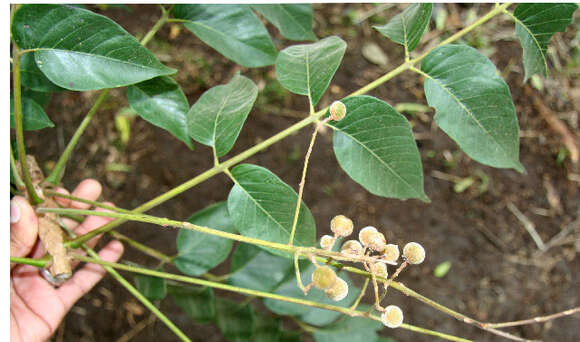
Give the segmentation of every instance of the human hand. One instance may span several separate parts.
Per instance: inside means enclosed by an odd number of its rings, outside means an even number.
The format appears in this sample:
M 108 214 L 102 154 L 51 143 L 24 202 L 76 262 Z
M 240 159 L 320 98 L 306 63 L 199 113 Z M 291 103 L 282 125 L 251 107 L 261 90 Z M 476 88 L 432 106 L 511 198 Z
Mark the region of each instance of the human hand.
M 26 265 L 16 265 L 11 263 L 10 290 L 10 319 L 11 341 L 24 341 L 28 342 L 45 341 L 55 332 L 61 321 L 76 301 L 90 291 L 94 285 L 100 281 L 106 272 L 100 265 L 92 264 L 87 264 L 78 271 L 58 288 L 55 288 L 41 276 L 38 268 Z M 25 198 L 17 196 L 11 200 L 10 211 L 10 248 L 11 256 L 40 258 L 45 254 L 44 248 L 38 240 L 38 219 L 34 210 Z M 82 235 L 107 223 L 113 219 L 96 216 L 89 216 L 80 224 L 68 219 L 63 219 L 64 223 L 78 235 Z M 101 195 L 101 186 L 96 180 L 88 179 L 81 182 L 73 192 L 74 196 L 91 200 L 95 200 Z M 115 240 L 110 242 L 99 252 L 99 256 L 106 261 L 115 262 L 120 258 L 123 252 L 123 245 Z M 88 209 L 91 205 L 60 198 L 55 198 L 57 202 L 63 206 L 78 209 Z M 94 247 L 100 237 L 95 237 L 87 242 L 88 247 Z M 64 189 L 57 190 L 66 193 Z

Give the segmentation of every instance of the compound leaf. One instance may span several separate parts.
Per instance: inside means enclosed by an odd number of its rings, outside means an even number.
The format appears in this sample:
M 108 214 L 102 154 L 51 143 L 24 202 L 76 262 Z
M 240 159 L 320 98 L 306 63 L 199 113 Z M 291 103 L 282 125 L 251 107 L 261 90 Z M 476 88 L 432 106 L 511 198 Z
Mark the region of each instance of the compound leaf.
M 426 77 L 424 88 L 428 104 L 436 109 L 435 121 L 461 148 L 470 157 L 484 164 L 501 168 L 513 168 L 522 173 L 523 167 L 519 161 L 519 129 L 514 106 L 508 86 L 502 78 L 497 75 L 495 66 L 490 60 L 475 49 L 465 45 L 446 45 L 435 49 L 423 60 L 421 68 Z
M 222 333 L 228 341 L 237 342 L 244 342 L 249 341 L 252 336 L 254 317 L 253 310 L 249 304 L 244 304 L 241 307 L 240 303 L 225 299 L 220 298 L 216 298 L 216 317 L 217 325 Z
M 232 257 L 230 272 L 231 276 L 228 280 L 229 283 L 235 286 L 257 290 L 267 292 L 273 291 L 287 276 L 293 272 L 293 260 L 274 255 L 258 247 L 248 244 L 240 244 L 235 250 Z
M 242 235 L 284 244 L 288 242 L 292 227 L 295 210 L 298 197 L 295 191 L 270 171 L 262 167 L 249 164 L 241 164 L 231 170 L 236 183 L 230 192 L 228 199 L 228 208 L 233 222 Z M 302 202 L 294 239 L 294 245 L 303 246 L 314 246 L 316 229 L 314 219 L 310 211 L 303 201 Z M 277 250 L 267 249 L 275 254 L 290 257 L 288 253 L 281 252 Z
M 39 105 L 36 101 L 22 93 L 22 122 L 24 130 L 37 130 L 49 127 L 53 127 L 55 126 L 46 113 L 40 104 Z M 13 95 L 11 93 L 10 100 L 10 127 L 15 128 L 14 104 Z
M 34 58 L 38 67 L 50 81 L 63 88 L 80 91 L 119 87 L 137 83 L 159 76 L 173 74 L 176 70 L 164 66 L 143 46 L 120 26 L 108 18 L 77 7 L 58 5 L 46 5 L 23 5 L 14 15 L 12 31 L 15 42 L 23 49 L 35 49 Z
M 175 264 L 180 271 L 188 275 L 197 276 L 202 274 L 216 266 L 225 260 L 231 251 L 233 242 L 229 239 L 194 231 L 182 229 L 178 232 L 177 243 L 178 255 L 175 260 Z M 219 202 L 204 209 L 192 215 L 187 221 L 194 224 L 232 233 L 236 231 L 228 213 L 227 204 L 224 202 Z
M 257 4 L 251 6 L 266 18 L 270 22 L 279 29 L 281 34 L 288 39 L 297 41 L 316 40 L 317 38 L 312 30 L 313 11 L 311 4 Z
M 240 75 L 236 75 L 228 84 L 216 86 L 206 91 L 192 107 L 187 114 L 187 124 L 189 135 L 197 141 L 205 145 L 214 147 L 218 156 L 223 156 L 232 148 L 253 105 L 257 97 L 258 89 L 252 80 Z
M 167 294 L 167 288 L 165 279 L 151 276 L 144 275 L 135 275 L 135 279 L 136 287 L 144 296 L 150 300 L 161 300 L 165 298 Z
M 173 285 L 168 285 L 168 293 L 173 298 L 177 305 L 181 307 L 196 323 L 205 324 L 213 321 L 216 316 L 215 297 L 212 288 L 208 287 L 203 288 L 191 286 Z
M 429 22 L 431 15 L 433 5 L 430 3 L 422 3 L 418 4 L 411 4 L 401 13 L 392 18 L 386 25 L 373 27 L 385 36 L 397 43 L 406 46 L 409 52 L 416 48 Z
M 202 4 L 182 5 L 176 5 L 173 11 L 175 18 L 187 20 L 185 26 L 204 42 L 229 59 L 246 67 L 260 67 L 273 64 L 278 53 L 266 29 L 261 22 L 247 5 L 237 4 L 224 5 Z
M 276 73 L 279 81 L 283 87 L 294 93 L 308 96 L 312 105 L 316 105 L 329 85 L 331 80 L 342 60 L 346 49 L 346 44 L 343 40 L 336 36 L 331 36 L 311 44 L 297 45 L 291 46 L 281 51 L 276 60 Z
M 417 198 L 425 201 L 429 201 L 423 190 L 423 176 L 420 156 L 408 120 L 384 101 L 370 96 L 354 96 L 341 101 L 346 105 L 347 111 L 345 118 L 340 121 L 329 123 L 334 130 L 333 143 L 334 151 L 340 165 L 351 178 L 375 195 L 405 199 L 410 198 Z
M 573 3 L 522 3 L 517 6 L 513 14 L 516 25 L 515 32 L 520 41 L 523 51 L 523 61 L 525 72 L 525 77 L 524 82 L 528 80 L 531 76 L 537 73 L 541 73 L 547 76 L 548 72 L 546 53 L 549 41 L 555 32 L 561 32 L 565 31 L 566 26 L 571 23 L 574 11 L 578 8 L 578 5 Z
M 132 109 L 145 120 L 168 131 L 180 140 L 184 142 L 190 149 L 194 149 L 188 133 L 186 120 L 186 116 L 189 109 L 188 101 L 183 92 L 175 80 L 167 76 L 159 77 L 131 86 L 127 88 L 127 98 Z

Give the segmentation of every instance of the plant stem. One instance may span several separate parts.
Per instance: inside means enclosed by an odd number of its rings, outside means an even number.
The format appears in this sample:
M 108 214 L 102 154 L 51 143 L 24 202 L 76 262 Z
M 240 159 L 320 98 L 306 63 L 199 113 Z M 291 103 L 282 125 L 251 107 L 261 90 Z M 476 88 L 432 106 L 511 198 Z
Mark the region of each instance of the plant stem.
M 304 187 L 305 187 L 308 164 L 313 147 L 320 127 L 330 119 L 328 118 L 321 122 L 316 124 L 305 158 L 301 180 L 299 184 L 299 190 L 297 200 L 296 208 L 290 235 L 288 245 L 292 245 L 294 239 L 301 206 Z
M 173 258 L 160 252 L 155 249 L 142 244 L 141 243 L 130 238 L 118 232 L 114 231 L 107 232 L 114 238 L 121 241 L 125 242 L 132 247 L 144 253 L 145 254 L 157 259 L 165 263 L 173 263 Z
M 126 209 L 123 209 L 118 207 L 105 204 L 101 202 L 88 200 L 83 198 L 62 193 L 50 190 L 44 190 L 44 194 L 51 197 L 56 197 L 68 199 L 79 202 L 91 205 L 92 206 L 105 209 L 116 212 L 125 213 L 131 214 L 132 212 Z
M 122 285 L 146 307 L 164 323 L 165 323 L 168 328 L 183 341 L 188 342 L 192 342 L 175 324 L 156 307 L 140 292 L 129 282 L 112 267 L 109 265 L 102 265 L 105 270 L 116 280 Z M 83 243 L 81 246 L 92 258 L 92 260 L 104 262 L 94 250 Z M 62 228 L 67 231 L 70 237 L 72 238 L 76 237 L 75 233 L 65 225 L 61 225 Z
M 580 307 L 576 307 L 571 309 L 565 310 L 561 312 L 545 316 L 541 316 L 529 319 L 509 322 L 497 323 L 484 323 L 483 326 L 491 328 L 500 328 L 517 326 L 530 324 L 544 322 L 566 316 L 575 314 L 580 312 Z
M 99 95 L 97 99 L 77 129 L 56 164 L 55 167 L 46 179 L 46 182 L 56 185 L 59 183 L 63 175 L 66 164 L 72 152 L 97 111 L 106 98 L 111 89 L 104 89 Z M 154 25 L 144 37 L 140 43 L 144 46 L 148 43 L 168 19 L 168 12 L 162 8 L 162 16 Z
M 18 169 L 16 165 L 12 148 L 12 144 L 10 144 L 10 166 L 11 170 L 14 180 L 15 184 L 18 189 L 21 192 L 27 187 L 20 176 Z
M 312 307 L 314 307 L 337 312 L 351 316 L 358 316 L 365 317 L 381 322 L 380 318 L 365 312 L 353 310 L 349 308 L 341 307 L 317 302 L 260 291 L 214 282 L 192 277 L 156 271 L 144 268 L 128 265 L 104 261 L 89 257 L 77 255 L 72 255 L 73 258 L 83 262 L 99 264 L 117 269 L 176 281 L 228 291 L 257 297 L 266 298 Z M 465 339 L 450 335 L 417 327 L 409 324 L 404 324 L 400 326 L 405 329 L 431 335 L 436 336 L 453 341 L 470 341 Z M 17 262 L 37 266 L 38 264 L 37 259 L 19 258 L 15 258 L 11 257 L 11 262 Z
M 76 145 L 86 129 L 100 106 L 104 101 L 106 97 L 110 91 L 110 89 L 106 89 L 100 93 L 97 99 L 75 132 L 56 164 L 54 168 L 49 175 L 45 180 L 47 182 L 56 185 L 59 183 L 63 175 L 66 164 L 70 156 Z
M 14 115 L 17 143 L 17 151 L 21 169 L 29 201 L 34 205 L 44 202 L 43 201 L 36 192 L 33 185 L 26 161 L 26 156 L 23 130 L 22 107 L 21 84 L 20 61 L 21 53 L 18 47 L 14 43 L 13 64 L 14 110 Z

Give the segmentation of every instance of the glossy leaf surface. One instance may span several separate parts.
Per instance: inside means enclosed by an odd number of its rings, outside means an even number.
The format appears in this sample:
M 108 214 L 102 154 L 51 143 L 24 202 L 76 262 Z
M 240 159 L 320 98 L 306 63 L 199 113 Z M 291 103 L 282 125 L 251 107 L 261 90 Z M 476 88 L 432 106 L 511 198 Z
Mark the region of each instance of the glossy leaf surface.
M 501 168 L 513 168 L 521 172 L 523 168 L 519 161 L 519 128 L 509 88 L 503 79 L 498 75 L 494 64 L 486 57 L 473 48 L 463 45 L 446 45 L 435 49 L 423 60 L 421 69 L 427 76 L 424 87 L 428 104 L 436 109 L 435 121 L 461 148 L 470 157 L 484 164 Z
M 298 196 L 295 191 L 270 171 L 262 167 L 249 164 L 241 164 L 232 169 L 231 173 L 237 182 L 230 192 L 228 199 L 228 208 L 233 222 L 242 235 L 269 241 L 286 244 L 289 240 Z M 302 202 L 293 245 L 304 246 L 313 246 L 315 242 L 315 235 L 316 229 L 314 219 L 306 205 Z M 271 250 L 271 252 L 287 257 L 292 257 L 287 253 Z
M 548 72 L 547 58 L 546 54 L 549 41 L 555 32 L 564 32 L 567 25 L 571 23 L 574 11 L 578 8 L 578 5 L 573 3 L 522 3 L 517 6 L 513 14 L 516 21 L 516 27 L 515 31 L 523 49 L 523 61 L 525 72 L 525 81 L 538 72 L 547 76 Z
M 168 131 L 187 145 L 190 149 L 194 149 L 188 133 L 186 119 L 187 112 L 189 111 L 189 105 L 187 99 L 178 84 L 170 77 L 159 77 L 131 86 L 127 88 L 127 98 L 132 109 L 140 116 L 147 121 Z
M 225 260 L 229 254 L 232 248 L 232 240 L 195 231 L 181 229 L 178 234 L 177 241 L 178 256 L 175 260 L 175 264 L 180 271 L 188 275 L 197 276 L 206 272 L 219 264 Z M 219 202 L 200 211 L 191 216 L 187 221 L 194 224 L 227 232 L 234 233 L 235 229 L 228 213 L 226 202 Z
M 329 85 L 331 80 L 339 66 L 346 50 L 346 44 L 343 40 L 336 36 L 331 36 L 311 44 L 297 45 L 291 46 L 281 51 L 276 61 L 276 73 L 279 81 L 283 87 L 294 93 L 302 95 L 307 95 L 311 99 L 312 105 L 316 105 Z
M 380 26 L 374 26 L 378 31 L 395 42 L 402 45 L 406 46 L 409 52 L 416 48 L 428 24 L 431 17 L 432 9 L 433 5 L 429 3 L 421 3 L 417 4 L 411 4 L 401 13 L 392 18 L 386 25 Z
M 187 124 L 189 135 L 197 141 L 208 146 L 214 147 L 218 156 L 223 156 L 232 148 L 253 105 L 257 97 L 258 89 L 256 85 L 249 79 L 240 75 L 236 75 L 228 84 L 216 86 L 206 91 L 192 107 L 187 114 Z
M 205 324 L 213 321 L 216 317 L 215 298 L 212 288 L 206 287 L 206 288 L 190 286 L 174 285 L 168 285 L 168 294 L 174 299 L 175 303 L 183 309 L 196 323 Z
M 80 91 L 119 87 L 137 83 L 159 76 L 172 74 L 176 71 L 164 66 L 144 47 L 132 36 L 116 23 L 105 17 L 77 7 L 58 5 L 23 5 L 14 15 L 12 31 L 15 42 L 23 49 L 39 49 L 33 53 L 37 65 L 50 81 L 63 88 Z
M 21 62 L 20 70 L 21 74 L 21 81 L 23 86 L 32 90 L 40 92 L 50 92 L 63 91 L 64 89 L 56 85 L 50 81 L 38 67 L 34 58 L 34 53 L 27 53 L 21 56 Z
M 185 26 L 203 41 L 229 59 L 246 67 L 260 67 L 273 64 L 276 58 L 277 51 L 265 27 L 252 11 L 248 5 L 238 4 L 184 4 L 175 6 L 173 13 L 176 18 L 187 20 Z
M 423 190 L 423 176 L 420 156 L 408 121 L 387 103 L 371 96 L 354 96 L 341 101 L 346 105 L 347 111 L 345 118 L 340 121 L 328 123 L 334 128 L 333 146 L 335 154 L 342 169 L 354 180 L 370 192 L 379 196 L 405 199 L 410 198 L 417 198 L 425 201 L 429 201 Z
M 311 4 L 257 4 L 251 6 L 266 18 L 270 22 L 279 29 L 281 34 L 288 39 L 297 41 L 316 40 L 317 38 L 312 30 L 313 11 Z

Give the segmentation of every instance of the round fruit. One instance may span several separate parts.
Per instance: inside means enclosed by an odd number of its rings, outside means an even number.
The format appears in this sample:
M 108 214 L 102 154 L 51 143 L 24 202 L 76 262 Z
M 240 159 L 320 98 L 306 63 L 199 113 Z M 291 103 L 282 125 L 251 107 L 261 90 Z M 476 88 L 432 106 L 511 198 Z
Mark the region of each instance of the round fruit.
M 381 262 L 376 262 L 373 267 L 374 269 L 375 275 L 383 278 L 387 278 L 388 276 L 387 268 L 386 264 Z
M 353 230 L 353 223 L 350 219 L 343 215 L 336 215 L 331 221 L 331 231 L 336 234 L 334 235 L 345 237 L 351 235 Z
M 368 226 L 364 228 L 359 232 L 359 240 L 362 244 L 364 246 L 368 246 L 372 235 L 378 232 L 376 228 L 371 226 Z
M 331 250 L 332 247 L 334 242 L 334 238 L 332 236 L 328 235 L 323 235 L 320 240 L 320 244 L 321 248 L 327 250 Z
M 423 247 L 418 243 L 414 242 L 410 242 L 405 245 L 403 250 L 403 254 L 406 260 L 411 264 L 419 264 L 423 262 L 425 258 L 425 251 Z
M 338 121 L 342 120 L 345 116 L 347 111 L 346 107 L 342 102 L 338 101 L 334 101 L 331 105 L 329 109 L 330 114 L 330 118 L 335 121 Z
M 325 290 L 333 286 L 338 278 L 333 270 L 328 266 L 322 266 L 315 269 L 312 275 L 312 281 L 315 287 Z
M 325 291 L 327 297 L 335 301 L 339 301 L 345 298 L 348 294 L 348 284 L 342 279 L 338 277 L 337 278 L 335 284 L 331 287 Z
M 394 305 L 390 305 L 385 308 L 385 312 L 382 313 L 381 317 L 382 323 L 386 326 L 390 328 L 396 328 L 400 326 L 403 321 L 403 312 L 398 306 Z
M 363 250 L 363 248 L 359 241 L 353 240 L 348 240 L 342 245 L 341 249 L 341 253 L 345 254 L 356 255 L 361 255 Z
M 392 262 L 396 262 L 400 255 L 398 245 L 392 244 L 387 244 L 383 253 L 383 258 L 385 261 Z

